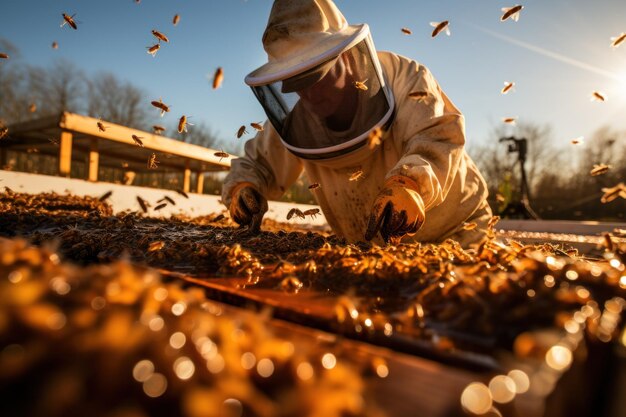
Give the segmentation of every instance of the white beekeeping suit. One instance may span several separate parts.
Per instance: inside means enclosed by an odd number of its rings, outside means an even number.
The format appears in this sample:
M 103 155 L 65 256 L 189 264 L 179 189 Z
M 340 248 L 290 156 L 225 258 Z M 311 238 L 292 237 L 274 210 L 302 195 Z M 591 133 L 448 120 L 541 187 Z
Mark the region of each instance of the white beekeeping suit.
M 278 199 L 304 170 L 310 181 L 322 185 L 315 192 L 315 197 L 331 227 L 337 235 L 352 241 L 376 238 L 379 231 L 384 239 L 435 242 L 452 237 L 466 246 L 481 239 L 491 214 L 487 201 L 486 183 L 465 151 L 464 117 L 444 93 L 428 70 L 413 60 L 388 52 L 376 52 L 367 25 L 349 25 L 331 0 L 275 0 L 263 40 L 269 62 L 245 77 L 269 117 L 264 129 L 245 145 L 245 157 L 235 159 L 222 189 L 222 199 L 238 223 L 257 229 L 267 206 L 266 199 Z M 463 222 L 476 222 L 479 226 L 472 230 L 464 230 Z M 383 133 L 379 141 L 371 141 L 374 129 Z

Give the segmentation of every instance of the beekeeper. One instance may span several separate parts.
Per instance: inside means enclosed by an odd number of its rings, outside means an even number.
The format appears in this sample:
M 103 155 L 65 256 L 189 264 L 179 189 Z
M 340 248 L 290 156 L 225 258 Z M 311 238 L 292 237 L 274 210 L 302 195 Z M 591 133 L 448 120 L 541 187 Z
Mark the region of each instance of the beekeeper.
M 245 156 L 233 160 L 231 170 L 223 185 L 222 198 L 235 222 L 258 232 L 264 213 L 268 210 L 267 199 L 278 199 L 297 179 L 304 169 L 310 182 L 321 184 L 313 192 L 329 224 L 337 235 L 352 241 L 378 239 L 397 241 L 439 242 L 451 237 L 466 246 L 483 238 L 491 212 L 486 200 L 488 187 L 465 149 L 464 117 L 444 93 L 427 68 L 412 60 L 393 53 L 376 51 L 367 24 L 349 25 L 332 0 L 275 0 L 262 41 L 269 61 L 246 76 L 245 81 L 251 88 L 268 116 L 264 129 L 245 144 Z M 478 223 L 474 229 L 465 230 L 464 223 Z

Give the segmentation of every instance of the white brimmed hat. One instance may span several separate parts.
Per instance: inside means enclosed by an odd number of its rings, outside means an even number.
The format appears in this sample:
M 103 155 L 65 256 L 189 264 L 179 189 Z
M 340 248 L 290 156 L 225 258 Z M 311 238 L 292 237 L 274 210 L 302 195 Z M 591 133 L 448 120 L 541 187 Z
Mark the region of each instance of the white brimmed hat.
M 366 36 L 368 30 L 367 25 L 349 25 L 343 15 L 331 0 L 275 0 L 270 15 L 267 26 L 262 39 L 264 48 L 268 55 L 268 62 L 247 75 L 245 79 L 246 84 L 253 86 L 262 85 L 296 76 L 337 56 L 342 52 L 351 47 Z

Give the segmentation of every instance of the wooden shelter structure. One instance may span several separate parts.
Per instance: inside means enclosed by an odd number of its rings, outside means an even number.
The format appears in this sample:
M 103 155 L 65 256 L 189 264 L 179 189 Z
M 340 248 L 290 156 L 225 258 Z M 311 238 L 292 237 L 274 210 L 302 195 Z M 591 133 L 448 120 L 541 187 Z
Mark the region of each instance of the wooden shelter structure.
M 195 192 L 202 193 L 205 173 L 224 171 L 230 169 L 230 159 L 215 156 L 216 150 L 188 143 L 132 128 L 73 113 L 64 112 L 59 115 L 41 118 L 8 126 L 8 135 L 0 141 L 0 167 L 6 166 L 8 151 L 29 153 L 33 152 L 54 157 L 58 159 L 57 175 L 70 178 L 72 171 L 72 164 L 77 162 L 86 163 L 85 179 L 94 182 L 99 181 L 100 167 L 107 167 L 140 173 L 150 172 L 148 161 L 154 153 L 158 161 L 158 169 L 178 172 L 182 173 L 182 190 L 190 193 L 192 173 L 195 174 Z M 133 139 L 133 135 L 141 139 L 142 147 Z M 99 122 L 104 127 L 104 131 L 98 126 Z

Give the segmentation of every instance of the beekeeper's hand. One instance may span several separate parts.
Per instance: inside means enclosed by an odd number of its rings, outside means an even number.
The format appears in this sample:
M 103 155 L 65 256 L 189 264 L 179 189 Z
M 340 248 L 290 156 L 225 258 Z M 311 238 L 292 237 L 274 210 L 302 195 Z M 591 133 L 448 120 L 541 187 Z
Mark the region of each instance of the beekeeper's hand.
M 231 195 L 231 201 L 229 207 L 231 218 L 241 226 L 248 226 L 248 230 L 255 233 L 259 232 L 263 216 L 268 211 L 268 205 L 267 201 L 256 188 L 252 183 L 246 182 L 238 183 L 232 190 Z
M 379 231 L 386 244 L 389 240 L 398 241 L 402 236 L 415 234 L 425 221 L 425 212 L 423 200 L 417 191 L 417 185 L 412 179 L 398 175 L 391 177 L 386 181 L 383 189 L 376 198 L 369 217 L 365 238 L 368 241 L 374 238 Z

